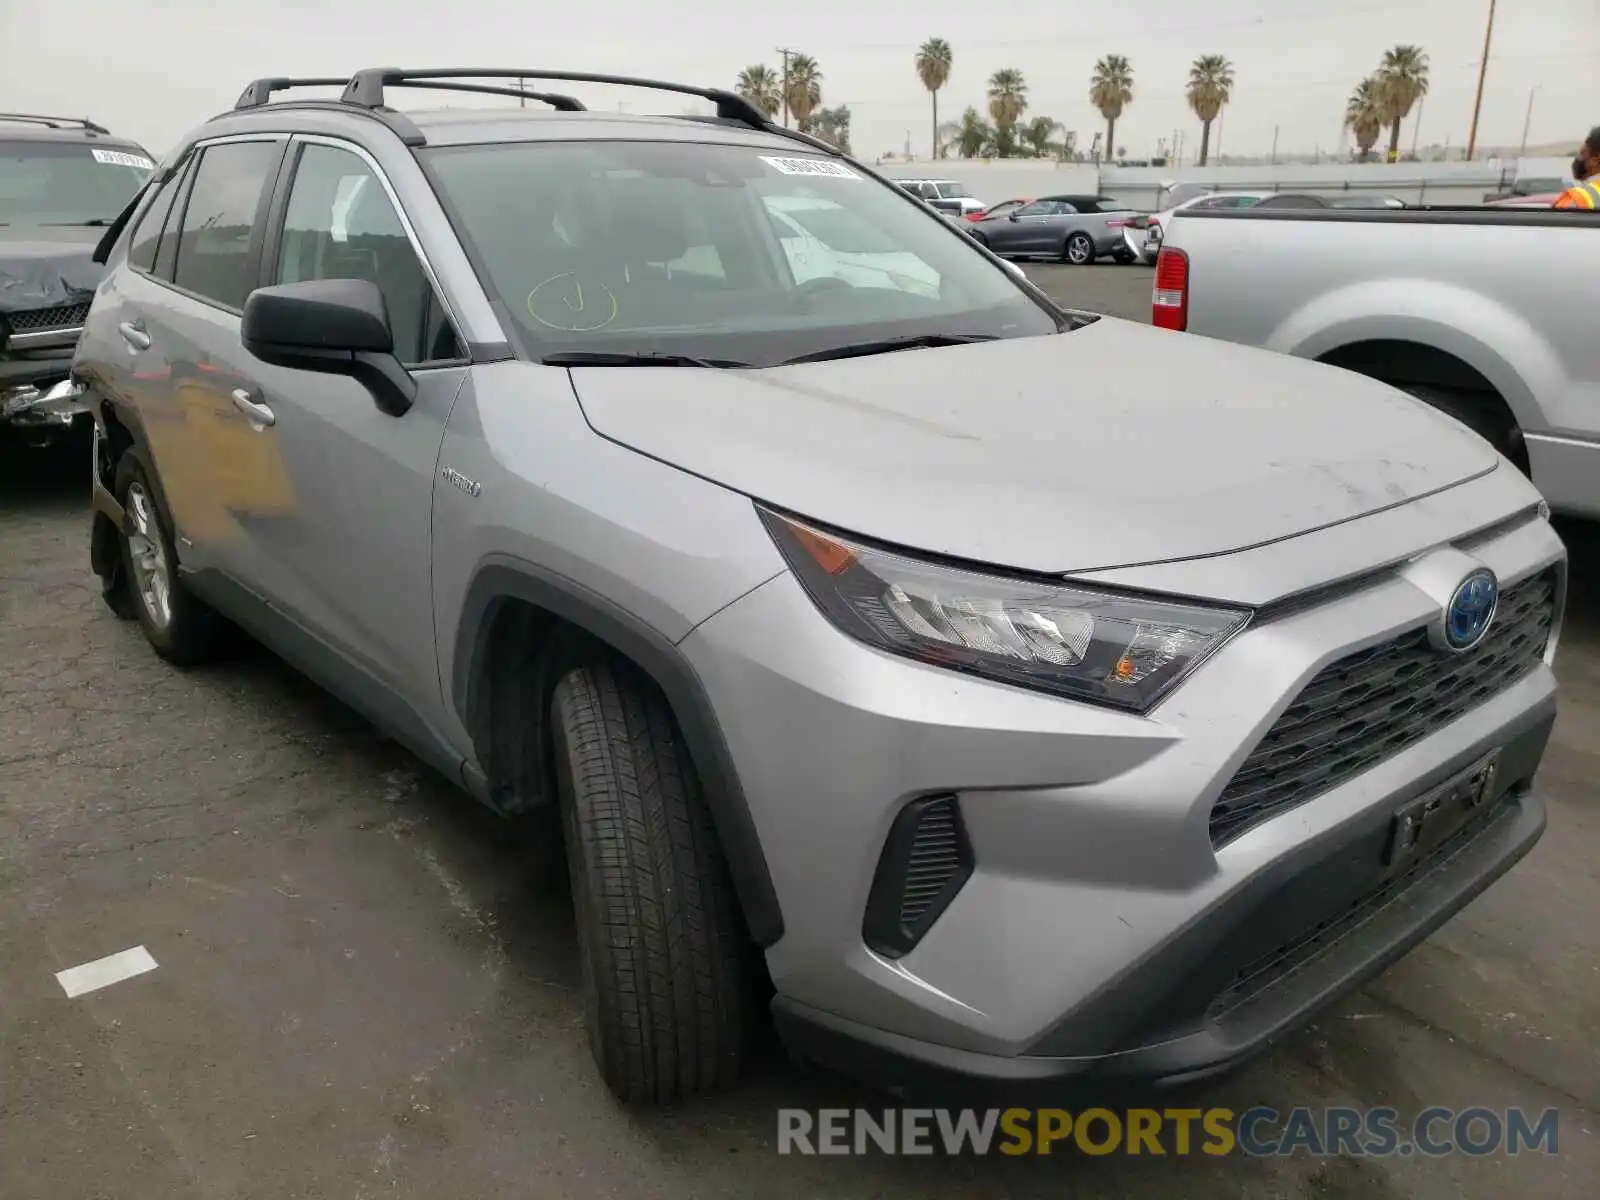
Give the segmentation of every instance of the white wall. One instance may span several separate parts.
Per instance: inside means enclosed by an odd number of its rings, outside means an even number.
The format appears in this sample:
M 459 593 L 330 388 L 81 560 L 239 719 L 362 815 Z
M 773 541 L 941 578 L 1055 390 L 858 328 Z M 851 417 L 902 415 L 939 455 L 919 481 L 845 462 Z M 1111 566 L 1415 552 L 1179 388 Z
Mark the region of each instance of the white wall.
M 1409 203 L 1477 204 L 1510 176 L 1564 178 L 1570 171 L 1566 160 L 1493 160 L 1470 163 L 1349 163 L 1163 168 L 1096 167 L 1091 164 L 1059 164 L 1046 160 L 957 160 L 933 162 L 896 162 L 879 164 L 877 169 L 891 178 L 952 178 L 966 184 L 978 198 L 990 204 L 1012 198 L 1074 192 L 1107 194 L 1145 211 L 1155 211 L 1173 184 L 1195 182 L 1220 189 L 1337 191 L 1347 189 L 1392 195 Z

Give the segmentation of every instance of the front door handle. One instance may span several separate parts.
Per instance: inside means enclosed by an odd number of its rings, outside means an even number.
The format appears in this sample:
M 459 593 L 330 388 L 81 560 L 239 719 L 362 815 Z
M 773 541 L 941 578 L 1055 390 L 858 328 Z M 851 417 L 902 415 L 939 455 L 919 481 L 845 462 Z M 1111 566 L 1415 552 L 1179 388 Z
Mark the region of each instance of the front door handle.
M 129 346 L 131 350 L 140 351 L 148 349 L 151 344 L 151 339 L 140 321 L 121 322 L 118 327 L 119 331 Z
M 251 419 L 252 423 L 259 427 L 267 427 L 275 424 L 275 414 L 271 408 L 255 400 L 251 391 L 241 388 L 232 391 L 231 396 L 234 406 Z

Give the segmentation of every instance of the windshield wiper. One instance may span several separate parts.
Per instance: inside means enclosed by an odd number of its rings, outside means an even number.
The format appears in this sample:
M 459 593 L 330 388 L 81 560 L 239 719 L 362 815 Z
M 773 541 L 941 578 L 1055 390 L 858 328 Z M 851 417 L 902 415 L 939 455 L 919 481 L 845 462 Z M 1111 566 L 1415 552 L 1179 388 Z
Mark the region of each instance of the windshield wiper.
M 886 353 L 906 349 L 943 347 L 998 340 L 998 335 L 974 333 L 934 333 L 882 339 L 849 344 L 804 354 L 784 361 L 780 366 Z
M 51 222 L 45 223 L 45 227 L 103 227 L 111 225 L 111 218 L 97 217 L 82 221 L 66 222 Z
M 547 355 L 538 360 L 545 365 L 572 367 L 587 366 L 623 366 L 694 367 L 717 369 L 749 367 L 749 363 L 736 360 L 703 358 L 684 354 L 656 352 L 563 351 Z

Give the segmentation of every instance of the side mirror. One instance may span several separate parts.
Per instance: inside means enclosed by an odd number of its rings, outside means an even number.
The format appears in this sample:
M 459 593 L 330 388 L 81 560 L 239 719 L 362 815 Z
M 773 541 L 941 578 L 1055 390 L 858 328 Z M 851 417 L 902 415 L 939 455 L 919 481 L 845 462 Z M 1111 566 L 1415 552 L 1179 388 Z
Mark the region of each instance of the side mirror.
M 382 292 L 368 280 L 330 279 L 278 285 L 254 290 L 246 300 L 241 321 L 241 342 L 252 355 L 272 365 L 327 374 L 346 374 L 366 386 L 380 409 L 390 416 L 401 416 L 415 403 L 416 382 L 394 355 L 392 333 Z
M 1015 222 L 1019 220 L 1019 210 L 1013 208 L 1007 215 L 1007 219 L 1012 222 Z

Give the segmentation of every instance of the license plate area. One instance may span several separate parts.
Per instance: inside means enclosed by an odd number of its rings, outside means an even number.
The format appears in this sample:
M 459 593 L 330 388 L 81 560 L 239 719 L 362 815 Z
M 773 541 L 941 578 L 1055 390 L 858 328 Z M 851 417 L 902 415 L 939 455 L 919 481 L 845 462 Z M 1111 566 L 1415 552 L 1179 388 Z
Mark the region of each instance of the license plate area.
M 1398 872 L 1426 855 L 1467 825 L 1498 793 L 1496 786 L 1500 753 L 1498 749 L 1477 760 L 1474 764 L 1398 809 L 1392 819 L 1389 839 L 1384 862 L 1388 873 Z

